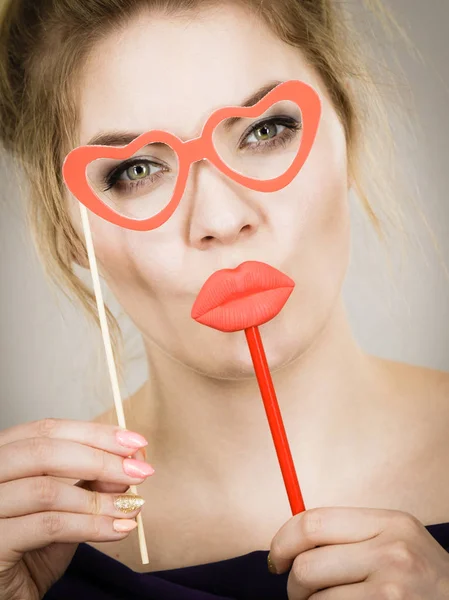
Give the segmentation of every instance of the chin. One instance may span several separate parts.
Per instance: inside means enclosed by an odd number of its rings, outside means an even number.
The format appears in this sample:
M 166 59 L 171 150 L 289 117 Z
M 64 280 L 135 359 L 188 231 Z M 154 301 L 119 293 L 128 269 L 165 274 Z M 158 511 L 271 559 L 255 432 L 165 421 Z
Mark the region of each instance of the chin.
M 194 357 L 190 357 L 190 367 L 197 372 L 212 378 L 232 380 L 251 379 L 255 377 L 254 368 L 246 338 L 245 333 L 243 331 L 232 333 L 218 333 L 219 343 L 207 346 L 208 351 L 205 355 L 201 352 Z M 300 342 L 302 336 L 291 327 L 287 329 L 286 324 L 275 319 L 259 327 L 266 357 L 270 371 L 274 372 L 287 366 L 299 357 L 307 349 Z

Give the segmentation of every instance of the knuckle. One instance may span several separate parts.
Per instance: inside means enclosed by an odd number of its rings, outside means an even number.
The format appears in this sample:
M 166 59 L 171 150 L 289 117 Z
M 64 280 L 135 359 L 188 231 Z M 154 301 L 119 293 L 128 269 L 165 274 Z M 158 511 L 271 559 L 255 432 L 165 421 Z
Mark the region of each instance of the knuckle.
M 322 530 L 323 526 L 323 521 L 322 512 L 317 509 L 310 509 L 304 513 L 302 517 L 299 522 L 301 534 L 305 539 L 311 540 Z
M 110 460 L 108 453 L 104 451 L 98 450 L 97 453 L 97 462 L 96 467 L 97 473 L 97 477 L 103 477 L 111 473 L 111 469 Z
M 30 439 L 30 451 L 35 461 L 40 464 L 48 465 L 53 453 L 53 447 L 51 443 L 48 439 L 39 437 L 35 437 Z
M 405 534 L 413 536 L 420 532 L 422 528 L 422 525 L 418 519 L 410 513 L 406 513 L 402 512 L 402 513 L 397 514 L 395 518 L 399 524 L 401 529 Z
M 292 570 L 295 580 L 302 585 L 306 587 L 310 579 L 311 571 L 311 562 L 299 555 L 295 560 L 292 566 Z
M 48 512 L 42 514 L 42 527 L 46 535 L 50 538 L 54 538 L 58 536 L 62 532 L 64 528 L 64 521 L 62 515 L 58 513 L 52 512 Z
M 397 540 L 390 544 L 387 550 L 387 556 L 389 563 L 404 570 L 414 570 L 416 563 L 416 555 L 411 549 L 409 544 L 404 540 Z
M 37 437 L 51 437 L 53 434 L 58 424 L 58 420 L 54 418 L 45 418 L 36 422 Z
M 385 582 L 380 584 L 377 593 L 376 598 L 379 598 L 379 600 L 405 600 L 407 597 L 407 592 L 404 586 L 401 582 Z
M 112 519 L 108 519 L 105 517 L 101 517 L 96 515 L 92 515 L 90 519 L 90 524 L 89 528 L 90 530 L 90 534 L 93 540 L 101 540 L 107 530 L 111 528 L 110 525 L 108 529 L 109 522 L 112 522 Z
M 92 492 L 88 492 L 89 496 L 89 512 L 93 515 L 97 515 L 101 514 L 102 510 L 102 505 L 100 493 L 96 491 L 90 491 Z
M 34 483 L 34 488 L 32 492 L 40 507 L 46 509 L 53 507 L 55 505 L 58 495 L 58 486 L 56 482 L 53 478 L 49 477 L 36 477 Z

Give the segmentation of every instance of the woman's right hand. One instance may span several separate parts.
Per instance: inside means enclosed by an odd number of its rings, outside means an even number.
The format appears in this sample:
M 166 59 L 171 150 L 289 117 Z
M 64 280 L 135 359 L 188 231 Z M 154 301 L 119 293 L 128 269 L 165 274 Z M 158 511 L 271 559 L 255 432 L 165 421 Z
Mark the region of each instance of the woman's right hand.
M 121 540 L 131 531 L 116 531 L 121 527 L 136 526 L 135 518 L 141 508 L 127 514 L 115 508 L 114 501 L 132 485 L 141 484 L 154 470 L 146 463 L 134 459 L 145 454 L 137 448 L 147 444 L 144 438 L 115 426 L 89 422 L 52 419 L 46 419 L 16 426 L 0 432 L 0 600 L 40 600 L 48 590 L 64 573 L 73 557 L 79 543 Z M 57 478 L 81 479 L 75 486 Z M 136 458 L 126 458 L 137 453 Z

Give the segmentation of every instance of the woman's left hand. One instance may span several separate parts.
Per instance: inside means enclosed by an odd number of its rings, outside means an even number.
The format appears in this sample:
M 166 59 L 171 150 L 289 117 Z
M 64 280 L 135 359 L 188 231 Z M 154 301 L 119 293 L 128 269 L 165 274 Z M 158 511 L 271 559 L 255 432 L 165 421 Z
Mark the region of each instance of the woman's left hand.
M 278 573 L 283 573 L 291 567 L 287 588 L 289 600 L 449 600 L 449 553 L 444 550 L 418 520 L 410 514 L 398 511 L 361 508 L 336 507 L 332 508 L 315 508 L 294 516 L 280 529 L 272 541 L 269 561 Z

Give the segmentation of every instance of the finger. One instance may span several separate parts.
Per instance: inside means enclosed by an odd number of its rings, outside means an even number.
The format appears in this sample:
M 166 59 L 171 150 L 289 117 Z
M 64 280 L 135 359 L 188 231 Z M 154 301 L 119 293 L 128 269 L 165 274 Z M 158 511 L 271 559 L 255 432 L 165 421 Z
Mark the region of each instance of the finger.
M 371 541 L 367 541 L 358 543 L 326 546 L 314 549 L 301 553 L 295 558 L 289 576 L 288 582 L 289 598 L 308 598 L 310 593 L 326 588 L 365 581 L 376 568 L 376 556 Z
M 36 438 L 47 438 L 68 440 L 124 456 L 131 455 L 138 449 L 147 445 L 148 441 L 136 432 L 129 432 L 117 426 L 84 421 L 69 420 L 50 418 L 18 425 L 0 432 L 0 447 L 20 440 Z
M 368 583 L 356 583 L 358 584 L 344 585 L 325 590 L 322 590 L 315 593 L 308 597 L 308 600 L 379 600 L 382 598 L 386 599 L 391 598 L 405 598 L 405 596 L 398 595 L 395 591 L 392 586 L 386 587 L 386 585 L 384 590 L 378 588 L 377 593 Z M 296 600 L 296 596 L 288 597 L 292 600 Z
M 102 493 L 121 494 L 126 493 L 129 489 L 129 485 L 111 483 L 107 482 L 102 482 L 98 481 L 88 482 L 81 480 L 77 486 L 88 490 Z
M 93 481 L 89 481 L 81 480 L 73 484 L 78 486 L 91 491 L 95 491 L 103 493 L 120 494 L 126 493 L 129 489 L 128 485 L 119 484 L 107 482 Z M 141 448 L 143 449 L 138 450 L 134 456 L 135 460 L 146 461 L 146 452 L 145 448 Z M 67 484 L 72 482 L 66 481 Z
M 88 514 L 95 514 L 108 516 L 116 518 L 122 518 L 124 514 L 128 514 L 132 518 L 136 516 L 145 502 L 140 496 L 102 493 L 86 490 L 80 487 L 66 484 L 49 477 L 34 477 L 5 483 L 0 485 L 0 518 L 10 518 L 48 511 Z
M 391 525 L 394 519 L 404 520 L 409 516 L 397 511 L 378 509 L 341 507 L 314 508 L 296 515 L 283 525 L 272 540 L 270 551 L 270 559 L 277 572 L 281 574 L 290 568 L 296 556 L 315 547 L 334 544 L 341 544 L 361 542 L 375 537 Z
M 44 475 L 48 475 L 92 481 L 100 481 L 131 485 L 140 483 L 147 477 L 154 473 L 154 469 L 147 463 L 119 456 L 75 442 L 58 439 L 37 438 L 15 441 L 0 448 L 0 483 L 23 478 Z
M 4 519 L 1 524 L 2 544 L 0 550 L 0 562 L 13 562 L 19 560 L 23 553 L 48 546 L 53 543 L 72 543 L 113 541 L 124 539 L 130 531 L 115 531 L 114 527 L 130 524 L 134 529 L 137 525 L 136 521 L 129 519 L 115 519 L 101 515 L 92 515 L 52 512 L 42 512 L 11 519 Z

